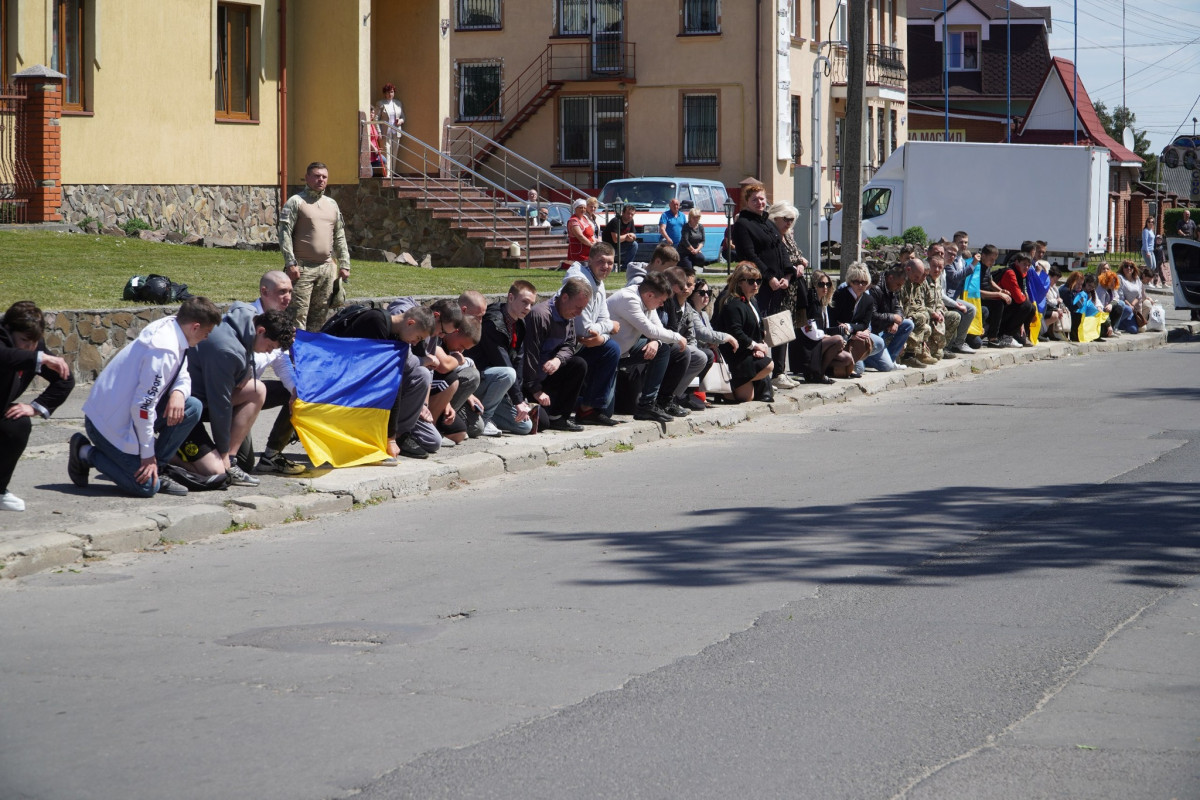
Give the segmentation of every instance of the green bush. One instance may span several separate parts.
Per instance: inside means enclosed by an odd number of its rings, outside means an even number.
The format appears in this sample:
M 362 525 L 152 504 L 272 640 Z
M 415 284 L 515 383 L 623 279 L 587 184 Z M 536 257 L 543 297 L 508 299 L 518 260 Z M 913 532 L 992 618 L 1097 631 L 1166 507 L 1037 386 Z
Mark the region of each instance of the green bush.
M 1178 235 L 1177 230 L 1182 221 L 1183 217 L 1184 208 L 1168 208 L 1163 210 L 1163 223 L 1162 234 L 1166 237 L 1173 237 Z M 1191 213 L 1192 219 L 1196 220 L 1198 214 L 1200 214 L 1200 209 L 1190 209 Z
M 120 226 L 127 236 L 135 236 L 139 231 L 146 230 L 151 230 L 152 226 L 146 221 L 136 217 L 132 217 Z
M 918 226 L 913 226 L 904 231 L 901 238 L 903 243 L 908 243 L 920 248 L 925 248 L 928 242 L 928 238 L 926 233 L 922 227 Z
M 889 244 L 891 237 L 885 235 L 881 235 L 866 239 L 866 245 L 868 249 L 875 250 L 881 249 Z

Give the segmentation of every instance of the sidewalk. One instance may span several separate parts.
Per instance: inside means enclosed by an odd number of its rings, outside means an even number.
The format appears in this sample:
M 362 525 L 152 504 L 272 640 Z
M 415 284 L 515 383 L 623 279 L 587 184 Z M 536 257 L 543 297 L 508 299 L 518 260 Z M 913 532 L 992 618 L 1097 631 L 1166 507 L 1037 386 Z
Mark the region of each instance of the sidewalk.
M 314 470 L 299 477 L 263 476 L 259 487 L 235 487 L 225 491 L 193 493 L 184 498 L 160 496 L 146 500 L 119 496 L 110 482 L 93 472 L 91 485 L 83 489 L 74 486 L 65 473 L 70 434 L 83 429 L 82 407 L 91 386 L 80 386 L 49 421 L 35 421 L 31 440 L 9 488 L 28 504 L 25 513 L 0 512 L 0 578 L 14 578 L 53 568 L 78 568 L 110 554 L 190 542 L 213 535 L 349 510 L 356 504 L 379 502 L 584 457 L 589 450 L 607 452 L 616 446 L 647 443 L 708 428 L 731 426 L 767 414 L 793 414 L 827 403 L 844 402 L 890 390 L 966 377 L 976 373 L 1044 359 L 1153 348 L 1200 332 L 1200 323 L 1188 322 L 1189 314 L 1168 309 L 1168 332 L 1126 335 L 1104 342 L 1080 344 L 1054 342 L 1017 350 L 985 350 L 926 368 L 883 373 L 868 372 L 861 379 L 775 392 L 775 402 L 721 406 L 662 425 L 628 419 L 618 427 L 586 430 L 581 433 L 546 432 L 533 436 L 469 440 L 423 461 L 402 459 L 400 465 Z M 276 412 L 268 410 L 257 420 L 253 435 L 258 447 L 265 441 Z M 1165 307 L 1173 304 L 1165 293 L 1156 293 Z M 302 452 L 294 445 L 288 454 L 296 458 Z

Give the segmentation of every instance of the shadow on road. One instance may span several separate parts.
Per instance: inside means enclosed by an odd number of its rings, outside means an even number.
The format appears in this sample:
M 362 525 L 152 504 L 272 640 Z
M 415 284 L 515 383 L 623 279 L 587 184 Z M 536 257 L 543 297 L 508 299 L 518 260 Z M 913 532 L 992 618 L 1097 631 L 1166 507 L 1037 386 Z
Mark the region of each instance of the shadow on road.
M 691 513 L 695 523 L 684 528 L 658 530 L 526 533 L 552 541 L 592 541 L 608 551 L 607 563 L 615 563 L 635 572 L 633 576 L 582 582 L 588 585 L 658 584 L 676 586 L 720 586 L 765 580 L 820 581 L 870 585 L 946 583 L 963 578 L 1110 564 L 1122 582 L 1151 586 L 1172 586 L 1200 570 L 1200 535 L 1196 523 L 1200 500 L 1200 484 L 1135 481 L 1128 474 L 1106 484 L 1058 484 L 1013 488 L 949 487 L 884 495 L 857 502 L 851 509 L 840 505 L 713 508 Z

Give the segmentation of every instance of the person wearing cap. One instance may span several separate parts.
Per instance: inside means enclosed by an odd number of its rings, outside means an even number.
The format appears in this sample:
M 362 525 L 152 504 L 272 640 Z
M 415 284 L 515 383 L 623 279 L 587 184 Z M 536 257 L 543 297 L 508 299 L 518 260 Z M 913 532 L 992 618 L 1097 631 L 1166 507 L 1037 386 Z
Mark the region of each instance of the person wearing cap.
M 634 221 L 634 207 L 630 204 L 626 204 L 621 207 L 619 215 L 613 217 L 603 229 L 603 240 L 613 246 L 619 254 L 617 261 L 621 271 L 625 270 L 630 262 L 635 258 L 638 246 Z
M 592 245 L 597 242 L 595 227 L 587 211 L 587 201 L 581 198 L 574 201 L 572 208 L 572 214 L 567 224 L 568 242 L 567 261 L 571 263 L 587 262 Z

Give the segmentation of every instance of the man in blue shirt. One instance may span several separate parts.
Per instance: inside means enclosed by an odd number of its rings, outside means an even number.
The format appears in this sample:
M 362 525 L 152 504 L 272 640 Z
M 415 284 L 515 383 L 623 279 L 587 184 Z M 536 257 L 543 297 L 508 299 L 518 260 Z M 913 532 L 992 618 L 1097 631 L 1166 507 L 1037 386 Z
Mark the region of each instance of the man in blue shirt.
M 686 223 L 686 217 L 680 210 L 680 202 L 678 198 L 671 198 L 669 202 L 669 209 L 660 215 L 659 226 L 660 235 L 664 241 L 668 240 L 672 246 L 678 247 L 682 234 L 683 227 Z

